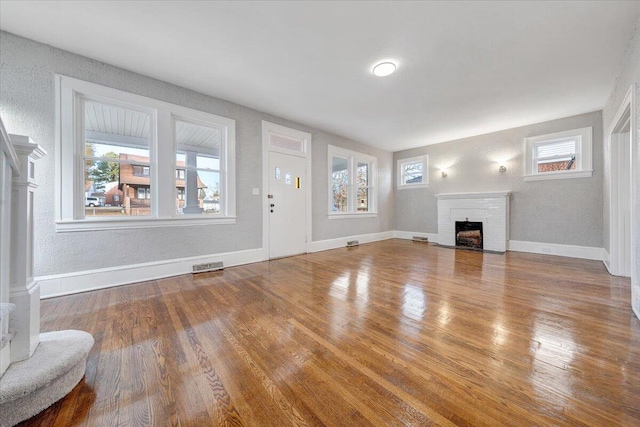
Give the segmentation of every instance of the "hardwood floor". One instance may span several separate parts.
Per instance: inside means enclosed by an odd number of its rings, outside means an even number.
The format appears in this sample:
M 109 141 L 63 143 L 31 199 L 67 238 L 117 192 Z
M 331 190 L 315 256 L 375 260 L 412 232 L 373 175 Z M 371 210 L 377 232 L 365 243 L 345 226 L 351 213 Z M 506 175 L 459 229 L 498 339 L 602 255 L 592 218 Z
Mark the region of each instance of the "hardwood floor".
M 455 250 L 401 240 L 388 241 L 259 263 L 196 276 L 188 275 L 42 301 L 42 331 L 72 328 L 89 331 L 97 339 L 88 362 L 86 377 L 68 396 L 24 425 L 93 426 L 175 425 L 188 426 L 229 425 L 267 426 L 428 425 L 501 425 L 640 426 L 640 321 L 631 314 L 629 280 L 609 276 L 601 262 L 517 253 L 501 255 Z

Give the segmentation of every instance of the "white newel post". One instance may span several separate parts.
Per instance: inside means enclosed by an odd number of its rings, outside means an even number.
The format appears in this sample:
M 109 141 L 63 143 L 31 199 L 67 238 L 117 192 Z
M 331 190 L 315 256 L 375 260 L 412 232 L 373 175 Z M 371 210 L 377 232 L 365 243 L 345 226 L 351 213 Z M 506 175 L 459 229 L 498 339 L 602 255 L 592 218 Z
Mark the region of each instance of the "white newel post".
M 33 280 L 33 212 L 34 194 L 37 187 L 35 180 L 35 161 L 47 154 L 41 147 L 31 141 L 28 137 L 16 135 L 9 135 L 18 158 L 19 174 L 14 173 L 13 177 L 11 201 L 11 223 L 10 302 L 16 305 L 15 310 L 11 313 L 10 326 L 15 332 L 11 345 L 11 363 L 28 359 L 36 349 L 39 343 L 40 325 L 40 289 L 38 283 Z

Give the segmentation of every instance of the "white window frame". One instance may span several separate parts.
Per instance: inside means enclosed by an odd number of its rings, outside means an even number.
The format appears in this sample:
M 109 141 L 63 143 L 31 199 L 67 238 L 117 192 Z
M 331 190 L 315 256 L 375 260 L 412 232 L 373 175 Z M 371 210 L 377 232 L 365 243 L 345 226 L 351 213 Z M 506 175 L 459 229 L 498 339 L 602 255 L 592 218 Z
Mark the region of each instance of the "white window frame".
M 219 158 L 219 166 L 218 170 L 209 170 L 220 174 L 220 214 L 202 212 L 203 214 L 211 216 L 218 216 L 230 210 L 228 197 L 222 197 L 227 190 L 229 180 L 227 176 L 228 166 L 223 160 L 228 156 L 228 144 L 221 143 Z M 179 149 L 175 132 L 178 121 L 195 125 L 214 128 L 218 129 L 223 135 L 226 133 L 225 127 L 211 121 L 204 121 L 205 117 L 201 117 L 202 120 L 198 120 L 193 114 L 187 117 L 173 115 L 172 120 L 172 129 L 174 133 L 174 170 L 179 170 L 176 162 Z M 186 180 L 189 168 L 185 163 L 184 170 L 184 180 Z M 177 217 L 193 215 L 182 213 L 178 214 L 174 212 Z M 174 180 L 174 187 L 177 187 L 178 176 Z M 204 168 L 195 168 L 196 172 L 199 170 L 208 170 Z M 187 201 L 186 188 L 185 183 L 185 201 Z M 202 156 L 206 153 L 200 153 Z M 235 210 L 235 201 L 233 209 Z
M 60 75 L 55 75 L 56 107 L 56 205 L 55 222 L 57 232 L 120 229 L 211 224 L 234 224 L 236 220 L 235 127 L 235 120 L 72 78 Z M 84 217 L 84 182 L 83 147 L 84 122 L 83 99 L 93 100 L 111 105 L 120 105 L 150 114 L 149 132 L 151 200 L 151 216 L 134 217 Z M 176 143 L 173 125 L 175 117 L 221 129 L 224 133 L 220 159 L 221 169 L 225 171 L 224 187 L 221 181 L 221 214 L 177 214 L 175 209 L 176 197 Z
M 592 165 L 592 127 L 581 128 L 532 137 L 524 138 L 524 149 L 525 153 L 524 158 L 524 181 L 532 181 L 562 179 L 583 178 L 592 177 L 593 170 Z M 538 172 L 537 146 L 563 142 L 570 139 L 576 139 L 576 161 L 575 159 L 576 168 L 572 170 L 548 172 Z
M 378 190 L 377 167 L 377 158 L 372 156 L 340 147 L 328 145 L 328 155 L 327 159 L 328 169 L 328 204 L 327 204 L 329 219 L 341 219 L 371 217 L 377 217 L 377 194 Z M 346 158 L 349 177 L 349 197 L 347 202 L 348 208 L 348 212 L 335 212 L 332 210 L 333 206 L 332 169 L 332 157 L 337 157 Z M 369 211 L 361 212 L 357 212 L 357 188 L 358 188 L 356 176 L 357 172 L 357 163 L 367 163 L 369 168 L 369 178 Z
M 423 155 L 409 158 L 399 159 L 398 158 L 396 167 L 397 171 L 397 189 L 404 189 L 427 188 L 429 184 L 429 176 L 428 159 L 428 155 Z M 423 179 L 421 183 L 404 183 L 404 166 L 410 164 L 417 164 L 422 162 L 423 172 Z

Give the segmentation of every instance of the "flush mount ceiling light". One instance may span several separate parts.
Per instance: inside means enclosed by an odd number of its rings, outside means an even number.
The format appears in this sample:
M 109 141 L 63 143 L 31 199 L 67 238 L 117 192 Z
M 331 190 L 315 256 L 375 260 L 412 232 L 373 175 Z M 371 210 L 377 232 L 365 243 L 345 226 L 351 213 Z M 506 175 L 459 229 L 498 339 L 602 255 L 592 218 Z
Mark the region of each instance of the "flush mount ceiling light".
M 387 76 L 395 72 L 396 70 L 396 65 L 395 63 L 386 61 L 387 62 L 381 62 L 374 66 L 372 71 L 375 76 L 382 77 Z

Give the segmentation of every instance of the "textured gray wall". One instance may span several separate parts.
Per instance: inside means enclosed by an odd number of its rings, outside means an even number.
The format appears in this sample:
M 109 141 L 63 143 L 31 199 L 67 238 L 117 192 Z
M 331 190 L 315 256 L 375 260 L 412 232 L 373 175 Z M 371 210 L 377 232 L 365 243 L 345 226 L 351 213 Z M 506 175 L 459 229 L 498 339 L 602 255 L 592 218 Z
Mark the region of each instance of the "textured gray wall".
M 510 239 L 515 240 L 595 247 L 602 247 L 602 117 L 600 111 L 459 140 L 394 153 L 394 160 L 425 154 L 429 154 L 429 188 L 396 190 L 395 199 L 395 229 L 407 231 L 438 233 L 436 193 L 496 191 L 511 191 L 510 208 Z M 593 178 L 523 182 L 523 138 L 588 126 L 593 126 Z M 497 172 L 502 158 L 508 170 L 504 173 Z M 441 178 L 440 167 L 447 167 L 448 178 Z
M 49 155 L 36 164 L 36 178 L 39 184 L 35 206 L 35 275 L 40 276 L 241 250 L 262 247 L 262 197 L 250 194 L 253 187 L 262 188 L 261 121 L 266 120 L 312 133 L 313 143 L 313 241 L 356 234 L 391 230 L 393 210 L 389 182 L 384 184 L 385 179 L 391 179 L 392 154 L 238 105 L 198 93 L 4 32 L 0 32 L 0 114 L 9 133 L 28 135 L 46 149 Z M 64 233 L 55 233 L 54 214 L 55 141 L 54 73 L 64 75 L 230 118 L 236 120 L 237 166 L 237 224 L 223 225 Z M 353 220 L 329 221 L 327 217 L 326 144 L 342 146 L 378 156 L 380 161 L 381 203 L 379 218 L 363 221 Z

